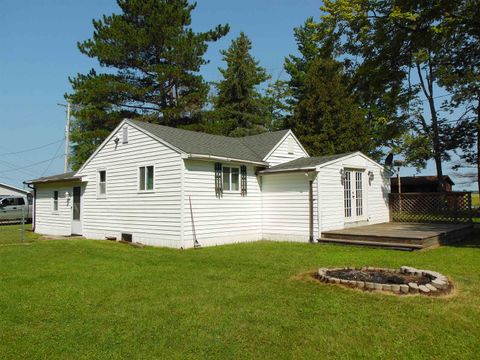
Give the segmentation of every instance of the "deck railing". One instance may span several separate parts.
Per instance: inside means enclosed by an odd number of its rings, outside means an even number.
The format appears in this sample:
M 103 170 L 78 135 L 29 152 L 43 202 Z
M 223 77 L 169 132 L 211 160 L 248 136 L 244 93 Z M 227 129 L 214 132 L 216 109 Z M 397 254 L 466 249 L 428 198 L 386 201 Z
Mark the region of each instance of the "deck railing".
M 428 222 L 451 223 L 472 223 L 472 201 L 470 192 L 439 192 L 437 193 L 393 193 L 389 194 L 390 213 L 390 220 L 394 222 Z

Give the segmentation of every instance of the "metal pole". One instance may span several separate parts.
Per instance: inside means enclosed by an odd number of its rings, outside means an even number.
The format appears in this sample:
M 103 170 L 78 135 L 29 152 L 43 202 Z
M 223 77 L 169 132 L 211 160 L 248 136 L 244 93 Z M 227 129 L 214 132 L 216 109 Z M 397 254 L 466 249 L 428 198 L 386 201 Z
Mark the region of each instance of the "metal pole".
M 400 166 L 398 166 L 397 178 L 398 186 L 398 192 L 399 208 L 399 212 L 402 212 L 402 207 L 401 190 L 401 183 L 400 170 Z
M 68 160 L 69 154 L 69 143 L 70 125 L 71 107 L 70 102 L 67 102 L 67 119 L 65 131 L 65 142 L 64 163 L 64 173 L 68 172 L 69 168 L 69 158 Z
M 21 238 L 22 242 L 25 242 L 25 206 L 22 206 L 22 222 L 21 233 L 22 231 Z

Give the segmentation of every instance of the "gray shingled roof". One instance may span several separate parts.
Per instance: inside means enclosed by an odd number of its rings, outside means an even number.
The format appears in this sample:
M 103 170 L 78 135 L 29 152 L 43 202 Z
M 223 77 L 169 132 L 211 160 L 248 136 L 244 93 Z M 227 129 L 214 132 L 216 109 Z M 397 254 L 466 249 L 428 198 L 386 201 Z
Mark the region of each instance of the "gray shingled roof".
M 345 153 L 339 154 L 322 156 L 318 157 L 305 157 L 296 159 L 289 162 L 283 163 L 269 168 L 265 170 L 261 171 L 261 173 L 265 173 L 281 171 L 290 171 L 300 169 L 305 170 L 314 168 L 319 165 L 353 154 L 355 152 Z
M 50 176 L 42 177 L 41 177 L 37 179 L 30 180 L 26 183 L 39 183 L 44 182 L 65 181 L 78 180 L 81 178 L 75 176 L 76 172 L 68 172 L 66 173 L 58 174 Z
M 274 146 L 284 137 L 288 130 L 269 132 L 257 135 L 237 138 L 203 133 L 153 124 L 136 120 L 129 120 L 130 122 L 151 134 L 163 140 L 188 154 L 209 155 L 250 161 L 261 162 Z

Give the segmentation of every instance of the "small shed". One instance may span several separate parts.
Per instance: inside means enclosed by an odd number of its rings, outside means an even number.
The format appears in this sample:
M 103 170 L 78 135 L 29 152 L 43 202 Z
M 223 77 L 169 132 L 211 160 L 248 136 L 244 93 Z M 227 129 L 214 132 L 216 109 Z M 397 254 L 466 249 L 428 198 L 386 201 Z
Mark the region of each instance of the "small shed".
M 401 193 L 427 193 L 431 192 L 452 191 L 454 183 L 449 176 L 443 176 L 444 187 L 443 190 L 439 180 L 437 176 L 413 176 L 405 177 L 405 176 L 400 178 L 401 186 Z M 398 177 L 393 177 L 390 179 L 391 183 L 391 193 L 398 193 Z

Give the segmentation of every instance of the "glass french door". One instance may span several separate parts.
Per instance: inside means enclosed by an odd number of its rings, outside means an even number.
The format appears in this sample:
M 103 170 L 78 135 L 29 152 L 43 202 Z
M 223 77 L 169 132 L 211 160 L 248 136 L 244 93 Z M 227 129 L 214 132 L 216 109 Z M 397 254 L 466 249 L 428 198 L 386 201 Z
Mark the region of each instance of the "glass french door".
M 364 207 L 364 190 L 363 171 L 349 169 L 345 169 L 344 176 L 345 174 L 344 183 L 344 216 L 347 221 L 355 221 L 364 219 L 365 210 Z

